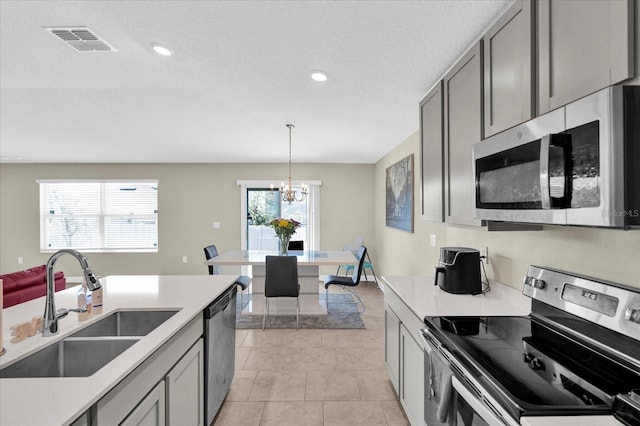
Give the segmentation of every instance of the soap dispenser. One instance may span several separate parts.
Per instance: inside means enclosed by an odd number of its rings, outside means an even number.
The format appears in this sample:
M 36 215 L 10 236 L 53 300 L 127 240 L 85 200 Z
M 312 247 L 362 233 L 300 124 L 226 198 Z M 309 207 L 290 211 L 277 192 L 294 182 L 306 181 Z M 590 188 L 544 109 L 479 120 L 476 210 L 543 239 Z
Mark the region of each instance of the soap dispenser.
M 77 299 L 78 309 L 82 311 L 78 313 L 78 320 L 83 321 L 89 319 L 91 315 L 93 306 L 92 301 L 92 292 L 88 289 L 87 284 L 84 279 L 80 288 L 77 293 Z

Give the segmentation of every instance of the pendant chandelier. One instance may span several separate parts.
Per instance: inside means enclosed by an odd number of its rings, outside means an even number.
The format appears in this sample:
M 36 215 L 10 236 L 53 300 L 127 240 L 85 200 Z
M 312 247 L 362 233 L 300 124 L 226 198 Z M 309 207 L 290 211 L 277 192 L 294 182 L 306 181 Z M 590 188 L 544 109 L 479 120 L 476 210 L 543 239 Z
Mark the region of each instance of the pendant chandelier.
M 307 187 L 303 183 L 299 192 L 293 189 L 292 183 L 291 170 L 292 166 L 291 157 L 291 136 L 292 130 L 295 126 L 292 124 L 285 124 L 289 129 L 289 168 L 288 185 L 285 185 L 282 181 L 280 189 L 282 196 L 283 201 L 291 203 L 304 201 L 308 193 Z

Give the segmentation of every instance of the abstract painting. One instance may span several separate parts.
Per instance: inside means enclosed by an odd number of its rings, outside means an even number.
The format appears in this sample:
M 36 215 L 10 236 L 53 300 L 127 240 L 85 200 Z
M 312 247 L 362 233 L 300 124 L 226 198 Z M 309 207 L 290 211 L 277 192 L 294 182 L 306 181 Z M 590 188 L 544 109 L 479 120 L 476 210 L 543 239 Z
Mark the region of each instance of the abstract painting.
M 413 182 L 414 154 L 411 155 L 399 161 L 386 169 L 386 226 L 393 227 L 413 233 L 413 198 L 414 200 Z

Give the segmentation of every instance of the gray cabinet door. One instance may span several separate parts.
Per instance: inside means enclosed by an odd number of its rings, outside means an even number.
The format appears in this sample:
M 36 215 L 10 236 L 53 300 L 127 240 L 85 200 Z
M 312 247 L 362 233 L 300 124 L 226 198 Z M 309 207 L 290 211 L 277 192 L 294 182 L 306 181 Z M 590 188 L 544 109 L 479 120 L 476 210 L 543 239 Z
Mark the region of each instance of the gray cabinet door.
M 169 425 L 204 426 L 204 357 L 203 339 L 199 339 L 196 343 L 171 370 L 166 377 L 167 419 Z
M 421 209 L 422 219 L 434 222 L 444 222 L 444 180 L 443 147 L 444 142 L 443 133 L 443 84 L 441 80 L 425 97 L 420 104 L 420 138 L 421 160 Z
M 633 77 L 635 57 L 633 13 L 633 0 L 593 0 L 587 1 L 549 0 L 540 0 L 538 4 L 539 94 L 539 113 L 547 112 L 600 89 Z
M 446 223 L 461 225 L 481 226 L 483 222 L 473 219 L 474 192 L 473 190 L 474 180 L 472 169 L 472 145 L 482 140 L 482 41 L 479 41 L 468 51 L 444 77 L 445 133 L 445 155 Z
M 127 417 L 121 424 L 123 426 L 165 426 L 165 396 L 164 381 L 161 381 L 140 403 Z
M 533 47 L 534 39 L 532 29 L 532 2 L 528 0 L 519 0 L 513 4 L 486 34 L 483 39 L 484 51 L 484 123 L 485 137 L 492 135 L 532 118 L 533 110 L 533 84 L 534 80 L 533 59 Z
M 400 331 L 401 323 L 397 315 L 385 303 L 385 309 L 384 313 L 385 317 L 385 364 L 395 391 L 399 394 L 400 377 L 399 373 L 400 369 Z
M 424 424 L 424 409 L 425 401 L 424 397 L 426 388 L 424 372 L 424 349 L 415 339 L 405 326 L 401 324 L 401 359 L 400 400 L 411 425 L 420 425 Z

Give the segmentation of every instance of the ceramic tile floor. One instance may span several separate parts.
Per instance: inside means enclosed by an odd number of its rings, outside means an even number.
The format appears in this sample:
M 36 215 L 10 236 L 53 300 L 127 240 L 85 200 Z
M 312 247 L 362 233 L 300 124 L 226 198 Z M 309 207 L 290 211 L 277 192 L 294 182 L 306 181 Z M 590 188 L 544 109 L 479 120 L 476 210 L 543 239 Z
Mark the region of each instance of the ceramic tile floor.
M 322 330 L 318 329 L 290 330 L 237 330 L 236 369 L 230 391 L 213 425 L 217 426 L 290 425 L 298 426 L 409 425 L 384 367 L 384 315 L 383 294 L 373 282 L 361 282 L 357 289 L 368 310 L 362 315 L 367 329 L 349 330 Z M 338 287 L 330 291 L 343 292 Z

